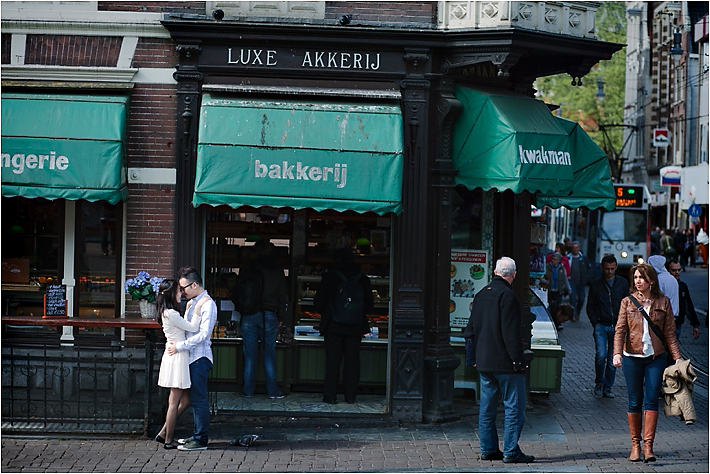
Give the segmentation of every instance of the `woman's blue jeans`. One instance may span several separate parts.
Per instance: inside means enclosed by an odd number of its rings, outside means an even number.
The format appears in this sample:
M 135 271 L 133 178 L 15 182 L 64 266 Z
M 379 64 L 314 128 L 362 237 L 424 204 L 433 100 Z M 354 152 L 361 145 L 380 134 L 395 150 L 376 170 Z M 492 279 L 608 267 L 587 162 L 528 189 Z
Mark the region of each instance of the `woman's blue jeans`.
M 505 456 L 515 456 L 521 453 L 518 443 L 525 420 L 526 391 L 525 384 L 525 377 L 524 373 L 509 374 L 485 372 L 480 372 L 481 393 L 479 411 L 478 437 L 479 436 L 482 454 L 493 454 L 499 450 L 499 441 L 496 426 L 496 419 L 498 404 L 502 397 L 505 412 L 504 425 L 504 447 L 503 452 Z
M 622 361 L 622 365 L 626 381 L 628 396 L 628 413 L 640 413 L 643 411 L 658 411 L 659 407 L 659 398 L 661 391 L 663 373 L 666 367 L 666 359 L 665 354 L 657 357 L 631 357 L 623 356 Z
M 243 371 L 243 386 L 242 391 L 245 396 L 253 396 L 255 389 L 259 340 L 261 340 L 261 351 L 265 375 L 267 396 L 272 397 L 278 396 L 281 392 L 276 382 L 275 352 L 278 323 L 275 311 L 265 311 L 254 314 L 241 316 L 241 330 L 243 345 L 244 366 Z

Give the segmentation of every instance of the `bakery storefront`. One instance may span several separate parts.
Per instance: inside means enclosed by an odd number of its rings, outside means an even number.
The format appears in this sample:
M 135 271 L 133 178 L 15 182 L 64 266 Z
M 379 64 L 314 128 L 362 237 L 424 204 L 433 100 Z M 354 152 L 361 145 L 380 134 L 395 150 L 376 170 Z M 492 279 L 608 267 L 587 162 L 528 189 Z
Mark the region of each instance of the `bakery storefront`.
M 455 176 L 467 172 L 459 162 L 452 162 L 455 120 L 466 115 L 470 122 L 478 120 L 457 91 L 457 85 L 529 96 L 534 78 L 557 72 L 567 64 L 572 75 L 582 77 L 594 63 L 618 50 L 616 45 L 578 39 L 560 50 L 554 64 L 542 61 L 564 41 L 543 35 L 512 30 L 502 33 L 334 27 L 325 25 L 223 22 L 167 14 L 163 21 L 177 45 L 179 63 L 174 76 L 178 82 L 177 216 L 175 235 L 176 266 L 195 264 L 201 266 L 207 289 L 218 298 L 219 322 L 213 336 L 215 359 L 210 388 L 216 410 L 249 409 L 237 395 L 241 387 L 241 344 L 229 293 L 254 241 L 268 239 L 277 246 L 277 258 L 288 280 L 290 294 L 288 315 L 277 348 L 278 381 L 282 391 L 321 394 L 325 363 L 318 317 L 311 304 L 323 271 L 334 262 L 334 250 L 347 245 L 356 252 L 356 261 L 372 280 L 375 308 L 370 316 L 371 331 L 361 343 L 361 394 L 372 396 L 371 413 L 387 413 L 404 420 L 437 422 L 454 417 L 454 388 L 476 388 L 472 374 L 461 365 L 451 307 L 453 259 L 472 259 L 476 270 L 470 276 L 481 282 L 492 275 L 492 262 L 506 254 L 519 262 L 515 290 L 526 302 L 531 205 L 535 193 L 569 194 L 575 174 L 572 166 L 556 163 L 564 176 L 542 171 L 539 179 L 549 185 L 517 188 L 497 183 L 490 167 L 477 173 L 492 184 L 467 186 Z M 472 144 L 482 141 L 481 131 L 465 138 Z M 526 38 L 525 50 L 515 41 Z

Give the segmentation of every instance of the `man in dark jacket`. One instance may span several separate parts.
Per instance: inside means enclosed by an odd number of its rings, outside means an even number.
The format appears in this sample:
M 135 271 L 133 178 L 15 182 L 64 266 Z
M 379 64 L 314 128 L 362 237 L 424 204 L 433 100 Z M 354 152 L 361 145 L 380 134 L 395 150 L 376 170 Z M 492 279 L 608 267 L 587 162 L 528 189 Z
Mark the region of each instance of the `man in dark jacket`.
M 612 364 L 613 352 L 614 329 L 617 321 L 621 300 L 629 295 L 629 282 L 624 278 L 616 275 L 617 261 L 613 255 L 608 255 L 602 258 L 601 263 L 603 276 L 590 284 L 587 307 L 587 314 L 594 329 L 593 334 L 596 348 L 595 359 L 596 376 L 595 381 L 594 396 L 601 397 L 614 398 L 612 388 L 615 378 L 616 368 Z
M 687 315 L 692 327 L 693 338 L 698 339 L 700 332 L 700 323 L 691 298 L 687 284 L 679 279 L 682 267 L 680 263 L 675 259 L 671 259 L 666 263 L 666 267 L 670 274 L 674 276 L 678 281 L 679 303 L 679 315 L 675 318 L 676 334 L 676 338 L 680 337 L 681 329 Z
M 323 402 L 333 404 L 337 403 L 337 388 L 340 377 L 341 361 L 343 365 L 343 387 L 346 403 L 355 403 L 360 375 L 360 347 L 362 336 L 370 331 L 369 323 L 366 314 L 374 308 L 374 301 L 370 280 L 353 261 L 353 252 L 348 248 L 337 250 L 337 264 L 323 275 L 314 299 L 314 308 L 321 313 L 320 331 L 324 338 L 325 360 L 324 395 Z M 336 322 L 333 318 L 338 291 L 342 283 L 354 277 L 362 289 L 362 309 L 357 322 L 350 324 Z
M 535 460 L 533 456 L 526 455 L 521 451 L 518 442 L 524 424 L 526 399 L 524 345 L 522 338 L 522 320 L 520 306 L 511 286 L 516 274 L 515 261 L 507 257 L 503 257 L 497 261 L 492 282 L 479 291 L 473 300 L 469 322 L 464 332 L 464 337 L 473 339 L 473 351 L 475 355 L 475 364 L 480 376 L 479 435 L 481 446 L 481 460 L 502 460 L 507 463 L 529 463 Z M 504 450 L 500 452 L 496 425 L 497 409 L 501 396 L 505 407 Z

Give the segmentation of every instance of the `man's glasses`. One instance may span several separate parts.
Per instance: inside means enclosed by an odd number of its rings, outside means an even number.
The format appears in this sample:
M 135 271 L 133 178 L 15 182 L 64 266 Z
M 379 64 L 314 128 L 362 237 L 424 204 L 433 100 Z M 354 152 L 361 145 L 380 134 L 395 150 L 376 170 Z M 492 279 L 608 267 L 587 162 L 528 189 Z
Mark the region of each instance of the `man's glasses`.
M 179 285 L 180 291 L 183 292 L 185 291 L 185 289 L 193 285 L 194 282 L 192 282 L 187 285 L 183 286 Z

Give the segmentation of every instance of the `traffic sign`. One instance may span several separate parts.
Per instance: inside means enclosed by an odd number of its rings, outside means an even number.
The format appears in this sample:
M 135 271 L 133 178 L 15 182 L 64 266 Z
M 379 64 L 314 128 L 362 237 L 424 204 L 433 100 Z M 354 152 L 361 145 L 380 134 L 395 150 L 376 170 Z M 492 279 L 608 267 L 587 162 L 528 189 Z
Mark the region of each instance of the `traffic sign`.
M 691 217 L 698 217 L 701 215 L 702 209 L 700 205 L 693 203 L 688 209 L 688 215 Z

